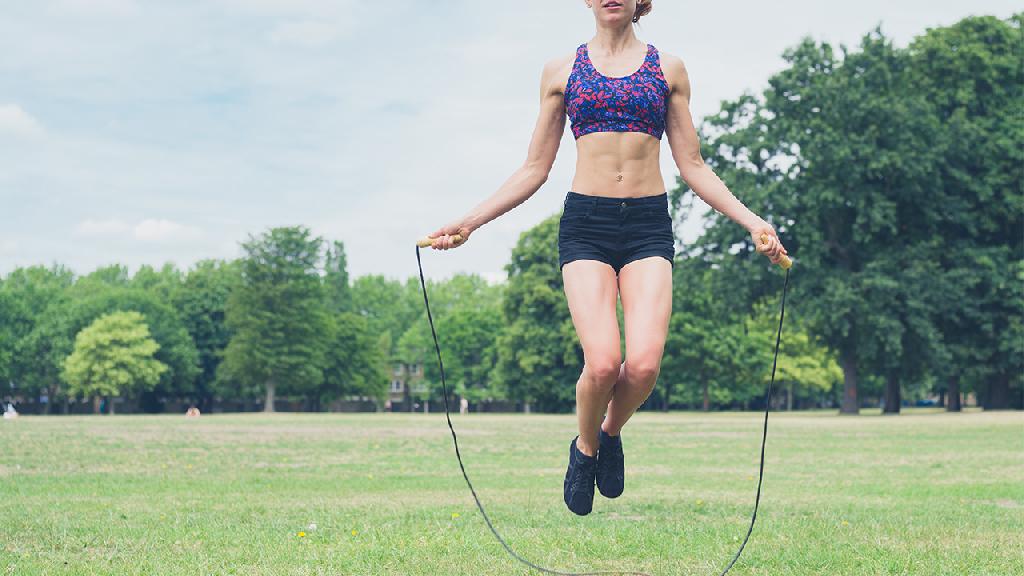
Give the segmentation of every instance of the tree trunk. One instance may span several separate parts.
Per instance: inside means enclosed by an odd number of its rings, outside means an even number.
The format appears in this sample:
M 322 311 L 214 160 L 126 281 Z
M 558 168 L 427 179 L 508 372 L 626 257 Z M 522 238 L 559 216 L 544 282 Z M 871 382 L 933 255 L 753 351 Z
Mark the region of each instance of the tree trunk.
M 524 402 L 523 411 L 524 414 L 529 414 L 531 413 L 531 409 L 530 402 L 526 401 L 528 402 Z
M 840 414 L 859 414 L 859 407 L 857 395 L 857 364 L 856 353 L 851 350 L 843 350 L 841 354 L 841 362 L 844 375 L 844 394 L 841 405 Z
M 270 412 L 274 412 L 275 388 L 275 383 L 272 381 L 268 381 L 266 385 L 266 394 L 264 406 L 263 411 L 268 413 Z
M 985 402 L 984 406 L 985 410 L 1004 410 L 1010 408 L 1009 374 L 1006 371 L 995 376 L 994 380 L 990 380 Z
M 94 396 L 93 401 L 93 414 L 101 414 L 101 404 L 102 400 L 100 396 Z
M 794 383 L 790 382 L 787 388 L 786 407 L 786 411 L 793 411 L 793 384 Z
M 709 391 L 708 383 L 706 379 L 704 379 L 703 384 L 703 411 L 707 412 L 710 408 Z
M 950 412 L 961 412 L 961 402 L 959 380 L 959 375 L 954 373 L 948 377 L 948 389 L 947 393 L 948 399 L 946 405 L 946 410 Z
M 885 400 L 885 405 L 883 413 L 890 414 L 899 414 L 901 407 L 901 397 L 900 382 L 898 376 L 894 374 L 889 374 L 886 379 Z
M 115 415 L 114 398 L 112 397 L 107 397 L 108 407 L 108 414 L 110 415 Z
M 671 389 L 671 385 L 667 382 L 662 388 L 663 395 L 661 409 L 663 412 L 667 412 L 669 409 L 669 401 Z

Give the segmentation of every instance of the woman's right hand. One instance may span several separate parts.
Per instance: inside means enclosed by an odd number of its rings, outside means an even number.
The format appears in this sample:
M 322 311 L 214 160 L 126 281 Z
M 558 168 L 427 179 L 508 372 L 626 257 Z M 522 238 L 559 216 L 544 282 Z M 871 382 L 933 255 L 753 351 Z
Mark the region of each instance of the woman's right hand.
M 467 241 L 472 229 L 468 226 L 459 222 L 443 226 L 427 236 L 432 240 L 432 249 L 445 250 L 463 245 Z M 456 234 L 461 237 L 457 243 L 454 238 Z

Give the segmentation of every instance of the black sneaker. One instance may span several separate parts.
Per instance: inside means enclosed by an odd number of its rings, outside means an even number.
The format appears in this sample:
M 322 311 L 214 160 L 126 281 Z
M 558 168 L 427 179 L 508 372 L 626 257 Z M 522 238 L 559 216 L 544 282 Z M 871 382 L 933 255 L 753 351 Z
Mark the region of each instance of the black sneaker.
M 621 436 L 611 436 L 602 430 L 599 434 L 600 444 L 598 455 L 596 482 L 597 487 L 601 494 L 608 498 L 615 498 L 621 495 L 624 489 L 624 459 L 621 440 Z
M 597 456 L 588 456 L 579 451 L 576 444 L 578 436 L 572 440 L 569 449 L 569 461 L 564 483 L 564 500 L 568 508 L 577 515 L 587 515 L 592 511 L 597 465 Z

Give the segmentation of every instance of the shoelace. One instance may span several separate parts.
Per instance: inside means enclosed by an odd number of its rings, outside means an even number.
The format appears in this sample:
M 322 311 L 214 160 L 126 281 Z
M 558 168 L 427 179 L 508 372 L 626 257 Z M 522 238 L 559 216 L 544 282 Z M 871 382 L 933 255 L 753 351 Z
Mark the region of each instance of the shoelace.
M 582 492 L 590 492 L 596 471 L 596 460 L 587 461 L 577 458 L 574 470 L 575 472 L 571 490 L 575 493 Z

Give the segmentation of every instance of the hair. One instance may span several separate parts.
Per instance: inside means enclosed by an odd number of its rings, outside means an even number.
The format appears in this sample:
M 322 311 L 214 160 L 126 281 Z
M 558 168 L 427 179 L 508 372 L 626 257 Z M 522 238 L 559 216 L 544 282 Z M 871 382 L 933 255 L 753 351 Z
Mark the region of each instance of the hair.
M 638 0 L 635 12 L 632 20 L 634 23 L 638 22 L 641 17 L 646 15 L 651 12 L 652 8 L 652 4 L 653 0 L 646 0 L 642 2 Z

